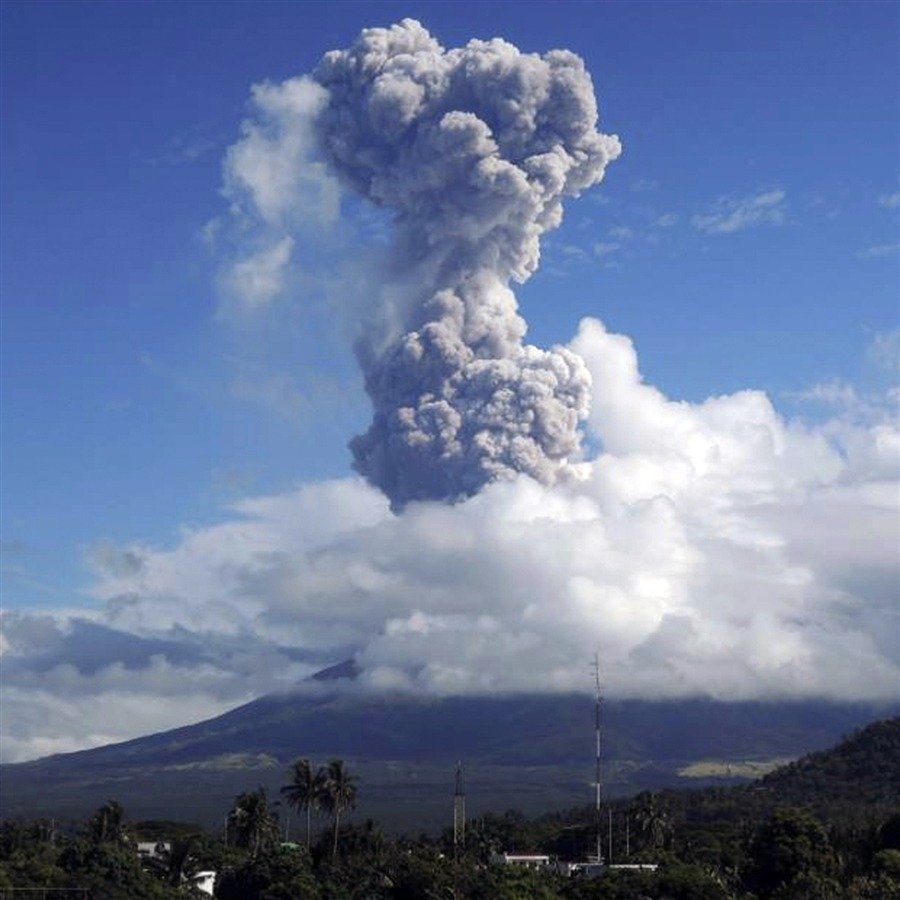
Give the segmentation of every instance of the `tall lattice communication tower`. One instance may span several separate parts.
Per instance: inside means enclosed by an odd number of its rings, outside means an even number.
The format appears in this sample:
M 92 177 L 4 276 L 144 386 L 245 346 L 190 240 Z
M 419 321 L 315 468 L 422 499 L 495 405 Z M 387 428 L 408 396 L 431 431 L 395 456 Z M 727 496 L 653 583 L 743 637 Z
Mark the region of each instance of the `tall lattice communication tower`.
M 453 819 L 453 830 L 454 854 L 458 858 L 460 851 L 465 847 L 465 833 L 466 821 L 464 777 L 462 763 L 458 761 L 456 772 L 456 780 L 454 796 Z
M 596 839 L 596 859 L 598 863 L 602 862 L 602 820 L 601 809 L 602 791 L 601 768 L 601 716 L 602 694 L 601 690 L 599 654 L 595 654 L 592 666 L 596 690 L 595 705 L 595 742 L 596 746 L 595 761 L 595 795 Z

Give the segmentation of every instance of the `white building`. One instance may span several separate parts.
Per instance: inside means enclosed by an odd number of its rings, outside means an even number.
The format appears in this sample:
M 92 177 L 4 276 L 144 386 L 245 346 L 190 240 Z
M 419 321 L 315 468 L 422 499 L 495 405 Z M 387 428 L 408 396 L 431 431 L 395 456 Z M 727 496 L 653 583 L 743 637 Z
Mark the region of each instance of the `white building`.
M 216 872 L 211 870 L 198 872 L 194 877 L 193 881 L 195 886 L 201 891 L 209 896 L 213 896 L 216 877 Z
M 158 858 L 171 851 L 171 843 L 167 841 L 149 842 L 141 841 L 137 843 L 137 852 L 141 858 Z
M 491 862 L 496 865 L 513 865 L 531 869 L 542 869 L 550 866 L 551 860 L 549 855 L 497 853 L 492 856 Z

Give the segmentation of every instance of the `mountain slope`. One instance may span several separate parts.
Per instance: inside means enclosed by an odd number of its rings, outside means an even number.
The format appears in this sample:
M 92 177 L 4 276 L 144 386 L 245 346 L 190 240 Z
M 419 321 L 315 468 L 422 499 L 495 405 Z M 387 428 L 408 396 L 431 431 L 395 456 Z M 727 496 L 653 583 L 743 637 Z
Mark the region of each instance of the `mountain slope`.
M 115 796 L 133 816 L 220 822 L 236 793 L 262 785 L 277 793 L 289 761 L 303 755 L 320 762 L 333 755 L 346 759 L 361 778 L 361 813 L 392 823 L 426 827 L 444 818 L 457 759 L 465 762 L 472 811 L 513 807 L 532 812 L 582 802 L 589 794 L 594 743 L 593 698 L 584 695 L 422 699 L 406 697 L 365 698 L 334 692 L 318 696 L 303 694 L 264 697 L 208 721 L 105 747 L 0 768 L 0 815 L 78 816 Z M 606 788 L 612 793 L 629 793 L 643 788 L 679 785 L 678 769 L 699 759 L 736 760 L 790 758 L 831 745 L 843 735 L 886 712 L 870 705 L 815 703 L 721 703 L 700 699 L 674 703 L 634 701 L 603 704 L 603 747 Z

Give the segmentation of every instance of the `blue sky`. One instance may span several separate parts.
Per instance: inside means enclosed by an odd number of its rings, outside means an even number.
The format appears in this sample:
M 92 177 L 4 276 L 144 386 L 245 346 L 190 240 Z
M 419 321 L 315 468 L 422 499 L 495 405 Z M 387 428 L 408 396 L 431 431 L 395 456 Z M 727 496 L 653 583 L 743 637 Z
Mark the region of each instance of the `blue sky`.
M 220 286 L 229 250 L 209 240 L 209 223 L 226 215 L 222 160 L 248 114 L 251 85 L 309 73 L 326 50 L 349 45 L 362 28 L 417 17 L 446 48 L 500 35 L 527 53 L 565 47 L 584 58 L 599 97 L 602 131 L 619 135 L 624 149 L 599 186 L 567 204 L 564 224 L 544 239 L 540 270 L 517 293 L 533 344 L 571 342 L 584 315 L 633 340 L 644 380 L 672 400 L 692 403 L 749 389 L 764 391 L 786 421 L 813 427 L 834 420 L 869 421 L 875 408 L 896 421 L 896 402 L 883 399 L 897 379 L 900 254 L 900 5 L 887 2 L 571 2 L 549 3 L 7 2 L 0 5 L 2 333 L 2 601 L 6 611 L 103 610 L 96 569 L 111 547 L 177 548 L 187 533 L 234 521 L 234 504 L 351 474 L 348 440 L 367 427 L 371 412 L 346 336 L 321 287 L 284 298 L 263 317 L 230 316 Z M 334 257 L 301 254 L 315 279 L 377 229 L 356 202 L 344 199 L 347 228 Z

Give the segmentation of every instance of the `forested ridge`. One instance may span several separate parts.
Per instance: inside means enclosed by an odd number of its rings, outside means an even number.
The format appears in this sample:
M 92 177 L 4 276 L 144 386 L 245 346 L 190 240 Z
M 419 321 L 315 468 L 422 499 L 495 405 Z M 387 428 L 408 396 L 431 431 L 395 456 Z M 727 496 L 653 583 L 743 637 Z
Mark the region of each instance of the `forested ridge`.
M 758 786 L 775 792 L 785 800 L 807 804 L 833 817 L 845 803 L 856 807 L 862 804 L 875 806 L 894 803 L 900 794 L 900 716 L 876 722 L 847 739 L 831 750 L 810 754 L 762 778 Z
M 466 823 L 465 842 L 454 845 L 452 830 L 438 836 L 388 838 L 372 820 L 346 822 L 365 787 L 340 759 L 319 766 L 299 758 L 289 769 L 278 798 L 252 788 L 237 797 L 218 835 L 185 822 L 131 822 L 113 799 L 86 821 L 67 828 L 53 821 L 7 820 L 0 825 L 0 899 L 17 897 L 16 888 L 82 888 L 94 900 L 151 900 L 198 895 L 197 872 L 216 870 L 215 896 L 227 900 L 391 900 L 395 898 L 471 898 L 475 900 L 622 900 L 634 898 L 686 900 L 900 900 L 900 717 L 875 722 L 828 751 L 811 754 L 749 785 L 729 788 L 651 792 L 603 805 L 599 819 L 592 805 L 530 818 L 514 811 L 477 816 Z M 603 856 L 615 864 L 655 863 L 655 871 L 610 869 L 598 879 L 491 864 L 497 851 L 544 854 L 554 860 L 578 860 L 597 850 L 598 827 Z M 141 858 L 136 842 L 160 842 L 158 852 Z M 290 822 L 295 842 L 283 840 Z

